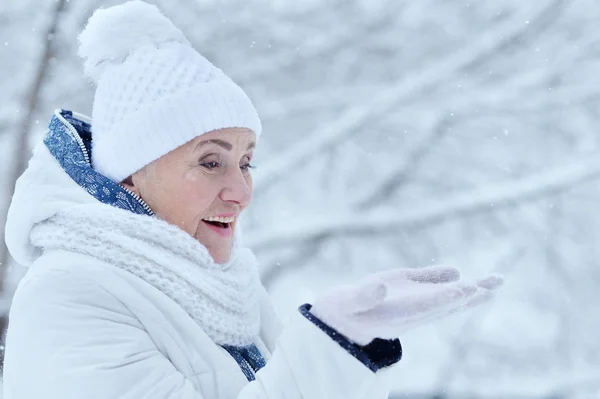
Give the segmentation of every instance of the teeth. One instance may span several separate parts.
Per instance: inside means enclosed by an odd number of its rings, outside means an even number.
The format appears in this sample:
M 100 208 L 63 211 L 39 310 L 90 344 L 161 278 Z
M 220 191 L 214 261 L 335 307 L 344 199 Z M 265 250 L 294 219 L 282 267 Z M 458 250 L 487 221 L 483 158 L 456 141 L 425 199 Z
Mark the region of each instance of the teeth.
M 202 220 L 208 221 L 224 223 L 232 223 L 235 219 L 235 217 L 207 217 L 209 218 L 205 218 Z

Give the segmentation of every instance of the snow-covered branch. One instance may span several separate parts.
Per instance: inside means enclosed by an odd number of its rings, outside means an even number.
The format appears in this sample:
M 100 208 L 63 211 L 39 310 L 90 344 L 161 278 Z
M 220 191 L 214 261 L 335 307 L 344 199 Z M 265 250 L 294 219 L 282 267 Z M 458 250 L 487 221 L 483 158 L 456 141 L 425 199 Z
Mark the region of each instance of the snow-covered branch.
M 8 208 L 14 187 L 15 182 L 24 170 L 28 160 L 29 149 L 28 142 L 33 123 L 33 116 L 36 110 L 39 98 L 39 94 L 42 88 L 46 75 L 52 53 L 53 41 L 61 15 L 65 7 L 66 0 L 57 0 L 52 16 L 47 28 L 41 36 L 44 43 L 43 52 L 39 57 L 36 71 L 26 98 L 25 111 L 18 127 L 18 133 L 15 137 L 16 142 L 14 146 L 13 159 L 11 166 L 11 172 L 9 176 L 8 189 L 6 196 L 8 200 L 5 201 L 5 205 L 0 214 L 0 226 L 4 226 L 4 221 L 8 212 Z M 9 256 L 4 239 L 4 228 L 0 228 L 0 274 L 0 292 L 1 290 L 1 285 L 4 280 L 4 275 Z
M 558 191 L 563 191 L 581 183 L 600 177 L 600 161 L 597 156 L 592 158 L 515 180 L 474 189 L 461 194 L 440 199 L 430 204 L 423 204 L 407 213 L 402 213 L 393 208 L 380 208 L 371 212 L 339 214 L 310 220 L 297 221 L 293 224 L 269 230 L 265 234 L 249 237 L 251 247 L 261 250 L 284 245 L 301 243 L 306 240 L 329 237 L 335 235 L 356 235 L 379 234 L 403 228 L 414 228 L 434 224 L 452 218 L 463 217 L 482 212 L 489 212 L 540 198 Z
M 410 175 L 415 171 L 429 152 L 435 148 L 436 143 L 446 135 L 449 131 L 447 125 L 450 119 L 446 114 L 440 118 L 438 122 L 428 133 L 426 137 L 419 141 L 416 145 L 409 149 L 405 155 L 401 157 L 401 161 L 392 168 L 381 170 L 380 174 L 371 181 L 365 182 L 370 186 L 361 190 L 363 194 L 359 194 L 358 198 L 354 201 L 354 208 L 358 211 L 363 211 L 367 209 L 377 207 L 387 201 L 392 194 L 398 189 L 402 182 L 408 180 Z
M 284 176 L 288 170 L 299 162 L 334 145 L 341 140 L 362 129 L 373 120 L 383 117 L 401 103 L 447 80 L 449 76 L 453 76 L 461 69 L 472 65 L 492 54 L 499 48 L 511 42 L 521 35 L 527 32 L 530 26 L 529 20 L 545 19 L 547 14 L 563 4 L 563 0 L 555 0 L 549 4 L 536 3 L 533 12 L 529 9 L 525 12 L 518 13 L 509 19 L 486 31 L 482 35 L 459 50 L 431 63 L 426 67 L 409 73 L 398 83 L 383 90 L 366 103 L 361 103 L 350 108 L 332 122 L 328 121 L 317 128 L 315 133 L 261 167 L 261 173 L 257 175 L 255 186 L 257 191 L 264 190 Z

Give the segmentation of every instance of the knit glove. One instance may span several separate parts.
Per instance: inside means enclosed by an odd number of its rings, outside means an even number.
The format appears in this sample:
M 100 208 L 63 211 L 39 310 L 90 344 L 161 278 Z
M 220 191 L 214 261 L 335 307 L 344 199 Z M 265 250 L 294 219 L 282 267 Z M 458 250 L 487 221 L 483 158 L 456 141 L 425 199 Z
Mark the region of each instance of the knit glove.
M 493 275 L 475 282 L 459 281 L 459 273 L 457 269 L 445 267 L 431 267 L 420 269 L 399 269 L 376 273 L 369 276 L 356 285 L 340 286 L 319 297 L 309 311 L 324 323 L 358 345 L 368 345 L 374 338 L 392 339 L 415 327 L 473 307 L 486 302 L 493 298 L 493 291 L 504 283 L 502 277 Z

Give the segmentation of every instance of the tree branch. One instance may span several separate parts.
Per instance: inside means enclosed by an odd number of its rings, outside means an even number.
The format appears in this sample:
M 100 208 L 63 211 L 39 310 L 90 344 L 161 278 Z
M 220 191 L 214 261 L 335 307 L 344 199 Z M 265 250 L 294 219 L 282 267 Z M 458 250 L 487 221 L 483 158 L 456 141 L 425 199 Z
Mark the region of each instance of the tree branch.
M 563 0 L 556 0 L 548 5 L 541 3 L 536 3 L 536 9 L 532 17 L 529 12 L 519 13 L 507 21 L 487 31 L 481 36 L 456 52 L 452 52 L 443 59 L 437 60 L 425 67 L 408 74 L 399 82 L 382 91 L 366 104 L 354 105 L 333 122 L 328 121 L 320 127 L 316 129 L 316 133 L 306 139 L 301 141 L 289 151 L 283 153 L 261 168 L 261 172 L 256 174 L 255 189 L 258 191 L 265 190 L 284 176 L 289 169 L 301 161 L 332 146 L 337 142 L 362 129 L 374 119 L 380 118 L 392 111 L 399 103 L 419 94 L 435 86 L 444 81 L 461 69 L 472 65 L 494 53 L 497 49 L 513 41 L 518 37 L 528 31 L 532 24 L 525 24 L 525 20 L 545 18 L 547 13 L 563 3 Z
M 53 45 L 53 38 L 55 35 L 61 14 L 65 8 L 66 0 L 57 0 L 52 17 L 47 29 L 42 36 L 44 43 L 44 49 L 37 68 L 33 83 L 27 96 L 27 101 L 26 112 L 23 113 L 23 117 L 19 124 L 18 133 L 16 137 L 14 156 L 14 162 L 12 162 L 12 169 L 7 186 L 6 200 L 0 216 L 5 221 L 16 180 L 24 171 L 28 158 L 29 151 L 28 142 L 30 132 L 33 120 L 33 116 L 37 108 L 40 92 L 46 77 L 46 73 L 52 53 Z M 0 231 L 0 292 L 1 292 L 9 256 L 4 237 L 4 227 Z M 6 223 L 0 223 L 1 227 Z
M 600 178 L 600 161 L 596 156 L 589 159 L 508 182 L 495 184 L 456 195 L 410 211 L 410 213 L 398 213 L 397 209 L 382 208 L 368 213 L 349 213 L 337 215 L 329 215 L 325 218 L 318 218 L 295 223 L 289 227 L 270 231 L 262 235 L 253 236 L 249 245 L 258 250 L 264 250 L 269 248 L 337 235 L 358 235 L 387 233 L 391 230 L 428 226 L 452 218 L 468 216 L 474 214 L 513 206 L 568 189 L 583 182 Z
M 404 181 L 408 180 L 410 175 L 419 167 L 422 162 L 435 146 L 435 143 L 440 141 L 449 131 L 449 124 L 452 122 L 448 116 L 443 116 L 437 124 L 426 137 L 409 150 L 407 155 L 403 156 L 400 163 L 388 171 L 382 170 L 382 176 L 378 176 L 374 183 L 370 183 L 371 187 L 360 191 L 368 193 L 359 197 L 356 201 L 353 207 L 358 211 L 362 211 L 379 206 L 390 198 L 397 190 Z

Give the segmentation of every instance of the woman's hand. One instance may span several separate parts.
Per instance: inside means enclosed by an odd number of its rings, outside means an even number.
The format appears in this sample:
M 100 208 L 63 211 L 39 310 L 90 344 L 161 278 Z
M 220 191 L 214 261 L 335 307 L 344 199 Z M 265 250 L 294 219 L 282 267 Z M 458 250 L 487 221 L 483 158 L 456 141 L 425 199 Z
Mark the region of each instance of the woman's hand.
M 445 267 L 430 267 L 421 269 L 399 269 L 381 272 L 370 275 L 358 284 L 338 287 L 330 291 L 316 300 L 310 311 L 322 321 L 352 341 L 360 345 L 366 345 L 376 338 L 389 339 L 396 338 L 405 331 L 417 326 L 484 303 L 493 298 L 493 291 L 503 284 L 502 276 L 493 275 L 476 282 L 459 281 L 460 276 L 457 269 Z

